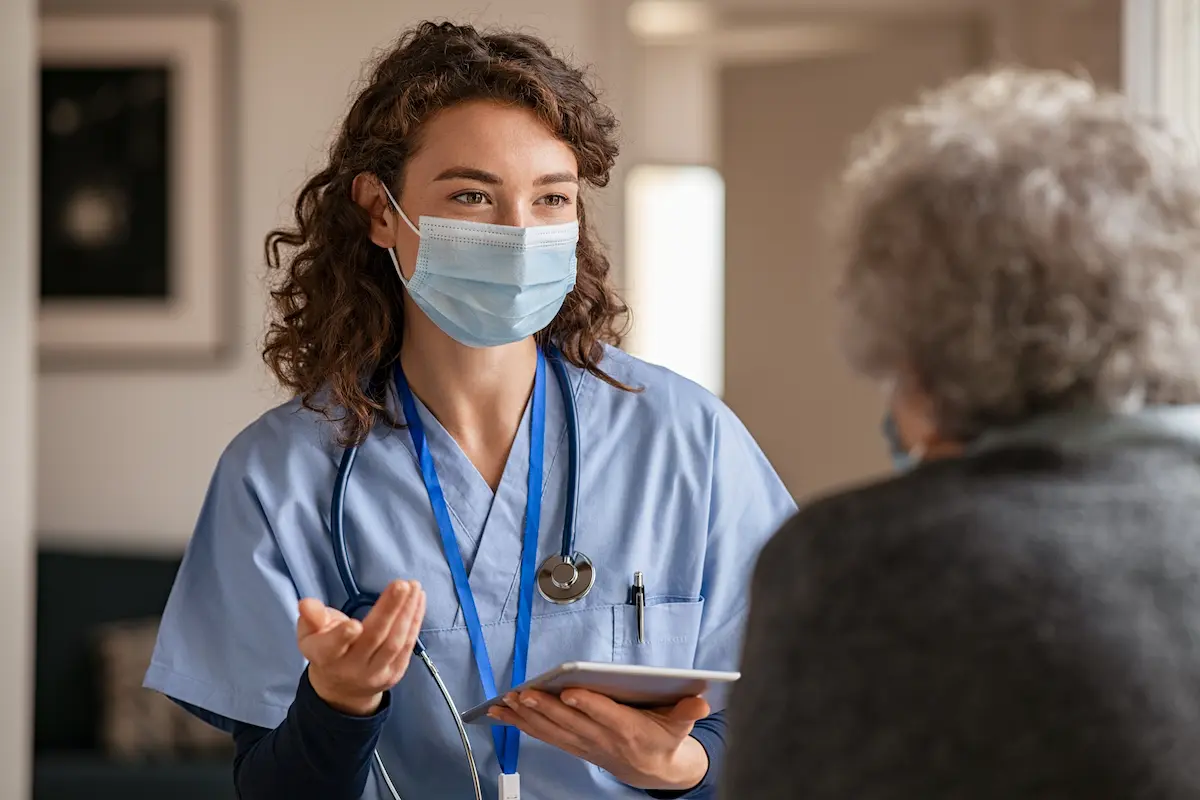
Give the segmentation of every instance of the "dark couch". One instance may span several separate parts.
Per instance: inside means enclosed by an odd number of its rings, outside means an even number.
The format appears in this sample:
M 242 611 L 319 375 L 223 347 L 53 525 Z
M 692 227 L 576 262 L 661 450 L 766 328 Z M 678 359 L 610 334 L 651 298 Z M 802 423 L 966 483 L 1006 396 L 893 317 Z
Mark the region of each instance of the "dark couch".
M 106 756 L 99 739 L 101 696 L 93 648 L 94 630 L 103 623 L 157 616 L 162 610 L 178 566 L 178 559 L 41 550 L 37 560 L 37 587 L 34 800 L 140 800 L 144 798 L 168 798 L 172 800 L 235 800 L 229 757 L 123 763 Z

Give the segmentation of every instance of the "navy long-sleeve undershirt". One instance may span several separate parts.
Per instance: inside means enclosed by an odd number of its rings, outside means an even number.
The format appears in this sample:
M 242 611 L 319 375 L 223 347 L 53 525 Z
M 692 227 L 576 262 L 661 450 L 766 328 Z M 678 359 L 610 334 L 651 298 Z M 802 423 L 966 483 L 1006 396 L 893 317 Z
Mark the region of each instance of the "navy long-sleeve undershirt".
M 242 800 L 360 800 L 371 772 L 373 752 L 392 709 L 390 694 L 386 694 L 379 710 L 370 717 L 347 716 L 331 708 L 314 691 L 305 672 L 300 681 L 296 697 L 283 723 L 273 730 L 235 722 L 233 732 L 236 747 L 234 774 L 237 796 Z M 646 792 L 650 798 L 689 800 L 715 800 L 721 763 L 725 750 L 726 724 L 723 711 L 696 722 L 692 735 L 701 744 L 709 756 L 709 769 L 701 784 L 685 792 Z

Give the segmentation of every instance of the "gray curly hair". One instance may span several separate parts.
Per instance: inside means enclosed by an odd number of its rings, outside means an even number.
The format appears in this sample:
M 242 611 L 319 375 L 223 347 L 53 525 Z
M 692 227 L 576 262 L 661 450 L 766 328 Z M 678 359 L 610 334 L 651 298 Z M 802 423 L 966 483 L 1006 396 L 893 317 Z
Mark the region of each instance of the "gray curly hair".
M 1200 403 L 1200 165 L 1194 148 L 1159 119 L 1135 111 L 1120 95 L 1098 91 L 1089 81 L 1059 73 L 1008 68 L 962 78 L 923 96 L 917 104 L 883 114 L 855 144 L 841 187 L 840 224 L 844 341 L 853 366 L 877 379 L 911 378 L 931 398 L 941 434 L 967 440 L 991 427 L 1011 424 L 1038 413 L 1086 409 L 1126 412 L 1149 405 Z

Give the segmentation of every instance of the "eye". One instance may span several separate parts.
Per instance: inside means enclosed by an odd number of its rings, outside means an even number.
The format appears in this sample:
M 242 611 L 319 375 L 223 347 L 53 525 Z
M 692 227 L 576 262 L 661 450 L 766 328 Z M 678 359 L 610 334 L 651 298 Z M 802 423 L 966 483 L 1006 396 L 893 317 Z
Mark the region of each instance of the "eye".
M 482 191 L 465 191 L 453 196 L 453 200 L 465 205 L 480 205 L 485 204 L 488 200 L 487 195 Z
M 569 205 L 571 201 L 569 197 L 561 194 L 551 194 L 542 199 L 543 204 L 552 208 L 556 208 Z

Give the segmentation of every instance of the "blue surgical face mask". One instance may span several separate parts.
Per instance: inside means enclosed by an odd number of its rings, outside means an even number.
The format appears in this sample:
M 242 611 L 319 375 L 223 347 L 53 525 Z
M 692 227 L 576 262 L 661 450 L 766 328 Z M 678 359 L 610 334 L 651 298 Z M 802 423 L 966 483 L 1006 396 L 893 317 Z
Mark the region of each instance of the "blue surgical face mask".
M 896 471 L 903 472 L 915 466 L 920 461 L 912 456 L 902 441 L 892 413 L 888 411 L 884 416 L 881 427 L 882 434 L 887 444 L 892 462 Z
M 411 222 L 385 185 L 384 190 L 399 216 L 421 238 L 413 277 L 404 279 L 394 247 L 388 250 L 399 277 L 415 303 L 442 331 L 465 346 L 480 348 L 504 345 L 525 339 L 548 326 L 575 285 L 578 222 L 525 228 L 420 216 L 419 228 Z

